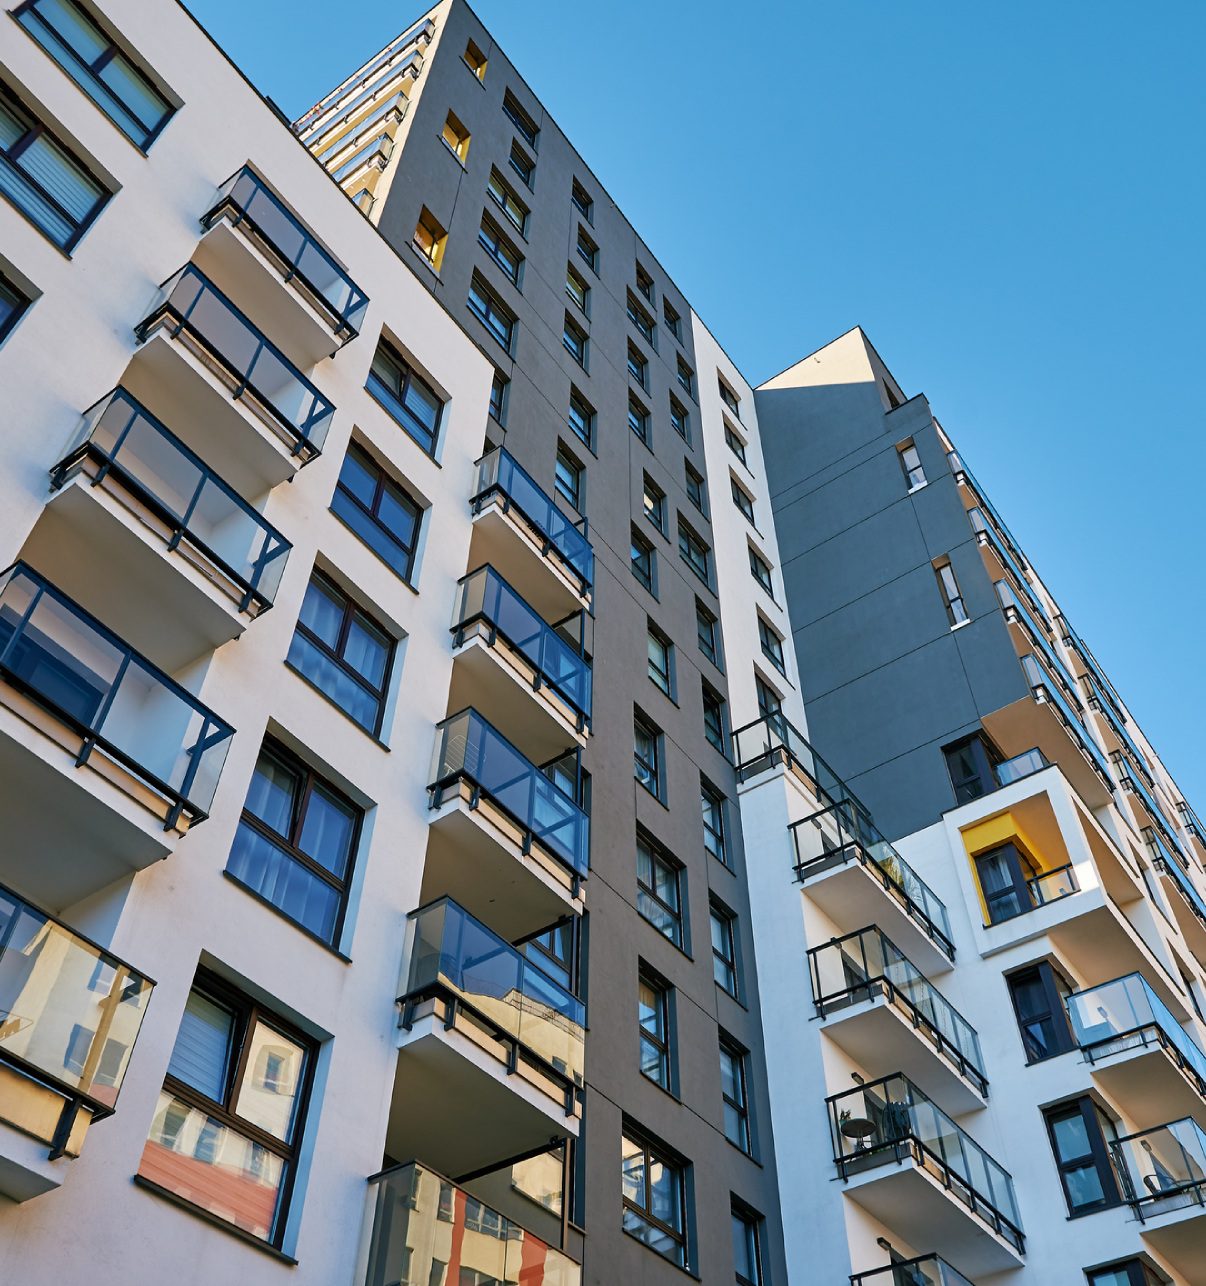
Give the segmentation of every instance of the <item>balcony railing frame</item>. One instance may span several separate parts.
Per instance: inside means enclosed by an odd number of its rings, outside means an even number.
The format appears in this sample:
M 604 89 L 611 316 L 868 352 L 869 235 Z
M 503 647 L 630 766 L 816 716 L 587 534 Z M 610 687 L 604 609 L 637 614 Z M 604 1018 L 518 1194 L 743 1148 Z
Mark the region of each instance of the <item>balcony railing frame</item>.
M 1156 1214 L 1195 1205 L 1206 1207 L 1206 1135 L 1192 1118 L 1183 1118 L 1112 1140 L 1109 1144 L 1116 1172 L 1120 1178 L 1123 1195 L 1141 1224 Z M 1197 1134 L 1203 1147 L 1203 1158 L 1191 1158 L 1182 1141 L 1178 1138 L 1187 1173 L 1195 1168 L 1200 1176 L 1166 1186 L 1162 1184 L 1155 1190 L 1145 1184 L 1147 1191 L 1139 1191 L 1127 1157 L 1127 1145 L 1179 1125 L 1188 1125 Z M 1149 1146 L 1140 1142 L 1141 1149 Z M 1160 1178 L 1154 1171 L 1152 1178 Z
M 912 1270 L 920 1270 L 931 1264 L 937 1266 L 937 1274 L 933 1279 L 933 1286 L 975 1286 L 971 1281 L 936 1254 L 926 1254 L 853 1275 L 849 1277 L 850 1286 L 899 1286 L 921 1280 L 915 1277 L 903 1275 Z

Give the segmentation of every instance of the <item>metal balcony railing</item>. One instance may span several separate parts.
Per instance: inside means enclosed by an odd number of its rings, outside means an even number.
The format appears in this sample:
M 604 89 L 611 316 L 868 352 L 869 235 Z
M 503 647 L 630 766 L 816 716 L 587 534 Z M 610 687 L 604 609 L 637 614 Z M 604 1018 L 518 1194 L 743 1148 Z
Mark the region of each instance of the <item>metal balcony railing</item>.
M 1190 1117 L 1113 1140 L 1110 1145 L 1125 1197 L 1131 1204 L 1141 1221 L 1152 1216 L 1194 1205 L 1206 1208 L 1206 1132 Z
M 1115 790 L 1115 783 L 1101 750 L 1083 723 L 1080 710 L 1074 708 L 1060 685 L 1042 666 L 1033 652 L 1021 658 L 1022 667 L 1035 698 L 1049 702 L 1056 710 L 1065 729 L 1110 791 Z
M 936 1255 L 927 1255 L 902 1261 L 850 1277 L 850 1286 L 975 1286 L 972 1282 Z

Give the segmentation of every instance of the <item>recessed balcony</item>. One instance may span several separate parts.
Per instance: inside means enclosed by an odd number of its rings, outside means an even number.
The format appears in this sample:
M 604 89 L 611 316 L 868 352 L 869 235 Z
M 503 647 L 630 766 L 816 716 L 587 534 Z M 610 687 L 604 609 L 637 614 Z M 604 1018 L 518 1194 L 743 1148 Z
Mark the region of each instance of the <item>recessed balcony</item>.
M 91 1124 L 112 1115 L 154 983 L 4 887 L 0 885 L 0 1194 L 19 1203 L 59 1187 L 66 1175 L 58 1159 L 79 1156 Z
M 1023 1263 L 1024 1243 L 1011 1176 L 918 1087 L 903 1076 L 892 1075 L 827 1099 L 835 1163 L 849 1198 L 911 1243 L 940 1245 L 971 1274 L 986 1274 L 1018 1267 Z
M 223 184 L 214 203 L 200 220 L 205 232 L 195 253 L 195 261 L 222 290 L 241 299 L 286 352 L 305 368 L 331 355 L 359 333 L 369 300 L 322 243 L 279 199 L 256 173 L 245 165 Z
M 5 784 L 5 842 L 0 854 L 0 876 L 15 879 L 39 902 L 58 910 L 168 855 L 174 839 L 208 814 L 233 728 L 28 565 L 19 562 L 0 575 L 0 772 Z
M 447 1173 L 466 1174 L 482 1170 L 501 1157 L 516 1157 L 547 1146 L 550 1139 L 577 1136 L 581 1105 L 586 1010 L 583 1003 L 529 961 L 523 954 L 448 898 L 418 910 L 408 917 L 400 993 L 399 1066 L 387 1139 L 391 1152 L 404 1148 L 433 1158 Z
M 190 263 L 165 282 L 152 309 L 135 329 L 140 344 L 122 381 L 139 400 L 158 414 L 189 447 L 212 464 L 241 495 L 256 496 L 293 476 L 298 469 L 319 455 L 334 411 L 332 404 L 202 271 Z
M 86 413 L 74 444 L 51 471 L 52 496 L 23 550 L 65 593 L 103 608 L 130 644 L 172 671 L 240 635 L 249 622 L 272 605 L 291 544 L 207 465 L 124 389 L 118 388 Z
M 468 709 L 438 724 L 429 795 L 432 809 L 427 858 L 424 869 L 423 898 L 452 896 L 475 913 L 488 916 L 506 936 L 517 940 L 582 907 L 582 885 L 589 867 L 589 817 L 560 787 L 475 710 Z
M 473 520 L 470 554 L 470 566 L 490 565 L 546 620 L 558 620 L 589 606 L 593 574 L 593 549 L 583 530 L 569 519 L 504 448 L 497 448 L 479 460 L 471 500 Z
M 862 1273 L 850 1276 L 850 1286 L 975 1286 L 970 1280 L 938 1256 L 932 1254 L 901 1261 Z
M 475 707 L 497 727 L 505 729 L 519 749 L 534 762 L 547 762 L 562 753 L 568 744 L 586 745 L 591 707 L 591 668 L 588 660 L 524 601 L 493 568 L 486 566 L 461 579 L 453 617 L 454 664 L 449 701 L 451 709 Z
M 899 1069 L 923 1090 L 961 1113 L 984 1107 L 989 1089 L 977 1032 L 906 957 L 878 928 L 869 927 L 808 951 L 814 1003 L 826 1035 L 859 1065 L 875 1071 L 885 1065 Z

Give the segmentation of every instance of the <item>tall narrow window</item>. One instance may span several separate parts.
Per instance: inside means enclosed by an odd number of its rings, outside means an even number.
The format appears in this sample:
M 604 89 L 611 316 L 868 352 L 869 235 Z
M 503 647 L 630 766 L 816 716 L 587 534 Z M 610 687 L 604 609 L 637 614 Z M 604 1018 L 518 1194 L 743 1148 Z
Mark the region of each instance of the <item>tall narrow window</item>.
M 467 129 L 453 113 L 449 111 L 441 135 L 445 144 L 462 165 L 466 164 L 470 143 L 470 135 Z
M 682 870 L 669 856 L 643 835 L 637 835 L 637 908 L 640 915 L 669 940 L 679 946 L 683 946 L 683 934 L 680 879 Z
M 759 613 L 757 618 L 759 639 L 762 653 L 780 673 L 786 676 L 786 666 L 782 643 L 782 638 Z
M 670 421 L 674 431 L 690 445 L 691 439 L 689 415 L 687 411 L 677 399 L 671 396 L 669 400 L 670 410 Z
M 646 473 L 644 476 L 642 502 L 645 515 L 658 531 L 665 535 L 667 530 L 667 505 L 665 493 Z
M 627 297 L 627 315 L 630 322 L 645 341 L 656 348 L 655 331 L 655 325 L 653 319 L 630 291 Z
M 735 916 L 731 911 L 714 898 L 710 905 L 710 927 L 715 981 L 727 992 L 736 998 L 739 992 L 736 950 Z
M 976 855 L 974 861 L 989 924 L 995 924 L 1032 910 L 1035 905 L 1030 882 L 1039 872 L 1029 856 L 1014 843 L 1007 843 Z
M 631 568 L 636 579 L 651 593 L 656 593 L 656 570 L 655 553 L 652 543 L 633 527 L 631 534 L 630 550 Z
M 934 561 L 934 569 L 940 593 L 952 628 L 966 623 L 969 619 L 953 568 L 948 558 Z
M 726 443 L 734 454 L 743 464 L 747 464 L 746 449 L 745 444 L 726 422 L 724 426 L 724 435 Z
M 774 718 L 782 715 L 782 697 L 755 672 L 755 685 L 757 702 L 760 718 Z
M 636 780 L 658 799 L 662 799 L 664 787 L 661 762 L 663 738 L 660 730 L 643 716 L 637 715 L 634 720 L 634 773 Z
M 740 400 L 723 378 L 718 375 L 718 389 L 722 402 L 732 413 L 740 418 Z
M 761 1237 L 762 1221 L 760 1217 L 747 1208 L 734 1202 L 731 1213 L 732 1237 L 736 1286 L 764 1286 L 762 1262 Z
M 1130 1259 L 1090 1271 L 1086 1273 L 1088 1286 L 1168 1286 L 1168 1279 L 1139 1259 Z
M 1090 1097 L 1083 1097 L 1057 1107 L 1047 1109 L 1044 1114 L 1053 1151 L 1070 1214 L 1076 1216 L 1119 1204 L 1121 1198 L 1109 1158 L 1108 1140 L 1115 1135 L 1114 1126 Z
M 912 439 L 897 446 L 898 457 L 909 491 L 915 490 L 925 485 L 927 478 L 918 451 Z
M 516 196 L 497 170 L 492 170 L 487 189 L 488 194 L 509 221 L 521 235 L 525 235 L 529 213 L 527 208 Z
M 375 353 L 366 387 L 397 423 L 429 454 L 435 453 L 443 407 L 442 400 L 395 348 L 382 339 Z
M 701 778 L 701 805 L 705 850 L 723 864 L 728 866 L 728 858 L 725 817 L 725 800 L 723 795 L 707 782 Z
M 554 480 L 555 490 L 575 509 L 581 512 L 583 508 L 583 469 L 581 464 L 564 446 L 559 444 L 556 457 Z
M 732 499 L 735 505 L 743 515 L 750 523 L 754 525 L 755 520 L 753 499 L 735 478 L 730 477 Z
M 676 361 L 676 377 L 678 383 L 690 396 L 694 397 L 694 371 L 679 354 Z
M 417 542 L 423 509 L 404 489 L 390 479 L 372 457 L 357 444 L 351 443 L 345 457 L 331 505 L 332 511 L 394 571 L 408 582 L 412 579 Z
M 673 336 L 681 342 L 682 336 L 681 315 L 663 294 L 663 315 L 666 326 Z
M 635 346 L 630 343 L 627 349 L 627 369 L 632 378 L 644 389 L 648 390 L 649 370 L 648 359 Z
M 650 302 L 654 302 L 654 284 L 652 276 L 638 262 L 635 267 L 635 276 L 637 287 L 643 297 Z
M 664 1089 L 672 1089 L 669 1006 L 670 1002 L 670 989 L 658 976 L 642 968 L 638 982 L 638 1009 L 640 1072 Z
M 706 681 L 702 681 L 702 700 L 705 737 L 711 745 L 723 755 L 726 755 L 725 701 Z
M 691 527 L 680 518 L 679 523 L 679 551 L 683 560 L 706 585 L 711 585 L 711 549 L 694 531 Z
M 1028 1063 L 1038 1062 L 1076 1049 L 1064 1003 L 1069 989 L 1050 964 L 1044 961 L 1034 966 L 1009 975 L 1006 979 Z
M 448 233 L 427 207 L 423 205 L 413 237 L 413 245 L 422 258 L 438 273 L 441 267 Z
M 571 189 L 571 199 L 573 204 L 587 221 L 593 223 L 593 207 L 594 203 L 592 197 L 578 180 L 574 178 Z
M 720 655 L 718 621 L 716 617 L 700 600 L 696 599 L 697 638 L 700 652 L 715 665 L 720 666 Z
M 632 1127 L 626 1125 L 622 1139 L 622 1225 L 624 1230 L 681 1268 L 687 1266 L 687 1249 L 685 1207 L 685 1165 L 666 1150 L 642 1136 Z
M 567 416 L 567 425 L 586 446 L 593 450 L 596 419 L 596 413 L 577 388 L 571 386 L 569 405 Z
M 586 332 L 567 312 L 564 316 L 563 337 L 563 345 L 565 349 L 579 366 L 586 368 L 587 364 L 588 337 Z
M 647 636 L 647 661 L 648 677 L 666 695 L 673 698 L 674 686 L 673 644 L 652 622 L 649 622 Z
M 571 265 L 567 265 L 566 294 L 585 316 L 589 314 L 589 307 L 590 287 L 580 273 Z
M 532 188 L 534 180 L 535 162 L 523 150 L 517 143 L 513 143 L 509 155 L 508 162 L 511 168 L 528 188 Z
M 501 425 L 505 426 L 508 395 L 509 379 L 500 372 L 495 371 L 492 382 L 489 406 L 489 414 Z
M 472 277 L 468 301 L 471 310 L 509 354 L 512 350 L 516 328 L 516 317 L 475 271 Z
M 648 409 L 630 392 L 628 400 L 628 423 L 631 430 L 646 445 L 651 445 L 651 438 L 650 415 Z
M 685 461 L 685 487 L 689 500 L 706 517 L 708 512 L 706 485 L 703 477 L 689 462 Z
M 576 241 L 576 251 L 578 255 L 591 269 L 597 273 L 599 254 L 598 247 L 593 240 L 582 227 L 579 226 Z
M 27 296 L 0 272 L 0 343 L 12 331 L 30 302 Z
M 770 566 L 760 553 L 751 546 L 748 546 L 748 558 L 751 574 L 760 586 L 769 596 L 774 597 L 772 575 Z
M 723 1109 L 724 1132 L 729 1141 L 746 1153 L 752 1152 L 752 1135 L 751 1131 L 748 1092 L 748 1053 L 729 1038 L 722 1034 L 719 1048 Z

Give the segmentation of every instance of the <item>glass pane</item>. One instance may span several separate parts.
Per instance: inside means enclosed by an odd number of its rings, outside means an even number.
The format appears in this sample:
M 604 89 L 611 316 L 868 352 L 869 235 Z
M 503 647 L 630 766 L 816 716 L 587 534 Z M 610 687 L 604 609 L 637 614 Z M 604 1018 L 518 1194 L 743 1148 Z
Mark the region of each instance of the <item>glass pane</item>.
M 244 822 L 237 830 L 227 867 L 229 873 L 324 941 L 332 941 L 341 901 L 340 892 L 301 865 L 298 861 Z
M 234 1036 L 235 1016 L 231 1009 L 194 990 L 189 995 L 168 1068 L 169 1074 L 192 1087 L 216 1103 L 224 1103 Z
M 356 818 L 354 811 L 321 785 L 315 785 L 309 798 L 298 844 L 301 851 L 313 858 L 342 880 L 346 875 Z
M 289 663 L 351 718 L 370 733 L 375 732 L 380 711 L 380 701 L 377 694 L 366 689 L 347 671 L 306 637 L 297 632 L 292 640 L 288 655 Z
M 336 648 L 344 614 L 345 604 L 343 600 L 319 581 L 312 579 L 307 588 L 299 616 L 300 621 L 332 650 Z
M 1078 1114 L 1052 1122 L 1052 1130 L 1059 1160 L 1068 1161 L 1087 1156 L 1090 1152 L 1090 1144 L 1087 1129 L 1082 1115 Z
M 298 1095 L 306 1065 L 306 1050 L 296 1042 L 260 1020 L 251 1035 L 245 1070 L 234 1107 L 237 1115 L 286 1142 L 291 1142 L 298 1106 Z
M 252 778 L 245 803 L 245 809 L 282 837 L 288 838 L 291 832 L 294 801 L 299 782 L 297 773 L 266 753 L 261 753 Z

